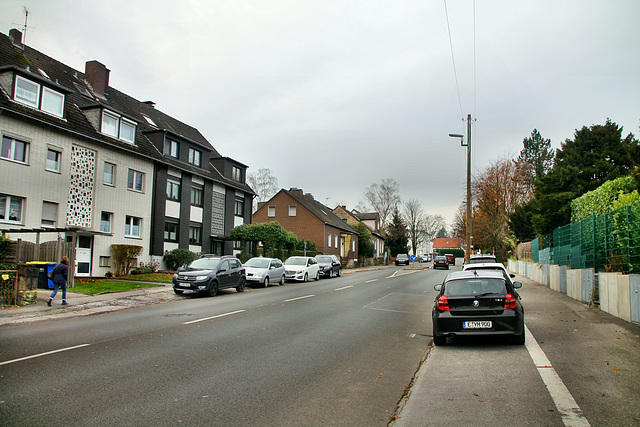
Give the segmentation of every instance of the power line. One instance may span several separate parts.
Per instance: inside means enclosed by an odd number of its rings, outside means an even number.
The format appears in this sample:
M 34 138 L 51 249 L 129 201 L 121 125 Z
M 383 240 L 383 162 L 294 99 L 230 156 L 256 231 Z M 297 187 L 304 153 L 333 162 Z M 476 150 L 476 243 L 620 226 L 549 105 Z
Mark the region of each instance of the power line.
M 455 60 L 451 35 L 448 13 L 447 7 L 446 0 L 442 0 L 444 1 L 444 5 L 447 24 L 448 33 L 450 45 L 453 67 L 454 75 L 455 79 L 458 98 L 461 116 L 464 117 L 461 100 L 460 91 L 459 87 L 457 74 Z

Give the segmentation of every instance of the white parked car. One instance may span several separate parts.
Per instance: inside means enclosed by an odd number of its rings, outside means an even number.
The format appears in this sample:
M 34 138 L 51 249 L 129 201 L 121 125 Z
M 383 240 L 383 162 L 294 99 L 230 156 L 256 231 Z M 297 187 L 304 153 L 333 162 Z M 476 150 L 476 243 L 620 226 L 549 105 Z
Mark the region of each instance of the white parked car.
M 294 256 L 287 259 L 284 264 L 285 266 L 285 276 L 286 280 L 294 280 L 307 282 L 310 278 L 314 278 L 316 281 L 319 280 L 319 266 L 315 258 L 311 257 L 298 256 Z
M 472 270 L 481 270 L 486 271 L 488 270 L 501 271 L 507 280 L 514 282 L 511 280 L 517 276 L 508 272 L 504 265 L 500 263 L 490 262 L 485 263 L 473 263 L 467 264 L 463 266 L 463 271 Z
M 285 267 L 281 260 L 273 258 L 255 257 L 250 259 L 244 264 L 246 276 L 246 280 L 249 285 L 256 284 L 266 288 L 271 283 L 283 285 L 285 281 Z

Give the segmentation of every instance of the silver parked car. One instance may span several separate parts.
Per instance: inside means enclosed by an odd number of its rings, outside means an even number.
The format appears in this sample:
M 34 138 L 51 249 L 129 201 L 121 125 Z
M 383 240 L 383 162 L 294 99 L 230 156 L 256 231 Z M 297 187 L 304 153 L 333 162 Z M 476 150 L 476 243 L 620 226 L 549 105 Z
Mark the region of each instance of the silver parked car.
M 282 285 L 285 283 L 285 270 L 284 265 L 281 260 L 273 258 L 255 257 L 250 259 L 244 264 L 246 275 L 246 279 L 249 285 L 257 284 L 266 288 L 271 283 Z

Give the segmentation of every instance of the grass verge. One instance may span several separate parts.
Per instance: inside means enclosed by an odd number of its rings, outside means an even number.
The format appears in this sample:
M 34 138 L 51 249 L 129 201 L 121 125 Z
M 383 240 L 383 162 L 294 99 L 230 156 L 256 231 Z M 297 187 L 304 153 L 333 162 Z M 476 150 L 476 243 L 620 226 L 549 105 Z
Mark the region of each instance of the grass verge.
M 172 278 L 170 274 L 155 273 L 151 274 L 128 276 L 121 277 L 117 279 L 92 279 L 76 278 L 74 281 L 74 287 L 69 289 L 69 291 L 93 295 L 109 292 L 118 292 L 144 288 L 160 286 L 157 283 L 170 283 Z M 157 282 L 155 283 L 146 283 L 148 282 Z

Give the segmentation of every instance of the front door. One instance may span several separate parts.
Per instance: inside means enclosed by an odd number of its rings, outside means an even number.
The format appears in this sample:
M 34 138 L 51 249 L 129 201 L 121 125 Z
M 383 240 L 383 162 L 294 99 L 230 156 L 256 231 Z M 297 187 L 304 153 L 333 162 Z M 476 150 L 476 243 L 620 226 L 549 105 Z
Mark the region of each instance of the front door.
M 75 275 L 80 277 L 83 276 L 90 276 L 91 274 L 92 245 L 93 241 L 93 236 L 79 235 L 77 236 L 76 259 L 76 270 Z

